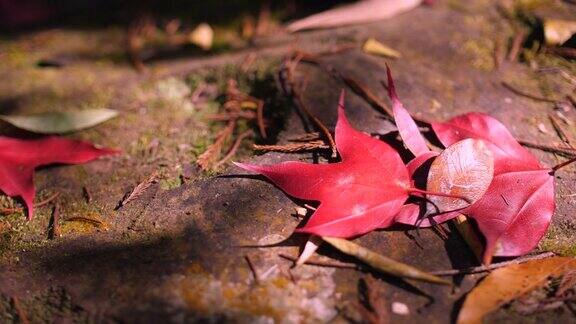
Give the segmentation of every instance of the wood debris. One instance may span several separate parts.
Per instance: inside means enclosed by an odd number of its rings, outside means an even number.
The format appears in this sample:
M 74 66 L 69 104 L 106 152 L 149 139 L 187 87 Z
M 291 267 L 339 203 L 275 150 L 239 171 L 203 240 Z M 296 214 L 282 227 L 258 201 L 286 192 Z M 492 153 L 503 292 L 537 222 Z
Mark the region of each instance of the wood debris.
M 148 178 L 140 183 L 128 194 L 121 200 L 115 210 L 117 210 L 124 206 L 130 202 L 138 198 L 144 194 L 150 187 L 154 183 L 155 183 L 158 177 L 158 172 L 154 171 Z
M 199 156 L 197 163 L 202 170 L 217 169 L 233 158 L 244 140 L 254 135 L 253 130 L 246 130 L 240 133 L 236 133 L 240 130 L 239 122 L 243 120 L 251 121 L 255 121 L 259 134 L 263 139 L 267 138 L 266 123 L 264 116 L 264 102 L 243 92 L 238 89 L 236 81 L 232 79 L 228 81 L 226 92 L 226 100 L 222 106 L 223 112 L 207 116 L 208 120 L 219 122 L 226 122 L 226 126 L 217 134 L 214 142 L 208 147 L 206 151 Z M 221 159 L 220 157 L 225 146 L 232 140 L 233 141 L 225 156 Z

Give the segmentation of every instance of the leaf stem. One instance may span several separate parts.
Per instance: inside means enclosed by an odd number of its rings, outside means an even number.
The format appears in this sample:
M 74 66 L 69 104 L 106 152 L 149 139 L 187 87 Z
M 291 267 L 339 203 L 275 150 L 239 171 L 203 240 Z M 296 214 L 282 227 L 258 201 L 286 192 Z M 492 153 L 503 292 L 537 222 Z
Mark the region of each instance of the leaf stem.
M 556 165 L 557 166 L 552 167 L 552 173 L 553 173 L 562 168 L 574 162 L 576 162 L 576 158 L 572 158 L 572 159 L 566 161 Z
M 409 188 L 406 190 L 410 193 L 418 193 L 435 196 L 445 197 L 461 199 L 467 202 L 468 203 L 472 203 L 472 201 L 468 198 L 460 195 L 448 194 L 449 193 L 432 192 L 416 188 Z

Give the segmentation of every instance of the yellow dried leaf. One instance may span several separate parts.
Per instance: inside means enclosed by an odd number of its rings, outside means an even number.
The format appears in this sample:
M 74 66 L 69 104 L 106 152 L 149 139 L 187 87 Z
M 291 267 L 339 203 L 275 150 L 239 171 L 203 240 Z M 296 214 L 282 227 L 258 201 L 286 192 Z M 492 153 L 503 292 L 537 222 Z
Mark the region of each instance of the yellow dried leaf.
M 395 50 L 373 38 L 369 38 L 364 44 L 362 48 L 363 51 L 368 54 L 387 57 L 392 58 L 401 58 L 401 53 Z
M 567 257 L 554 257 L 550 258 L 530 261 L 525 263 L 512 265 L 495 270 L 490 274 L 468 294 L 459 314 L 457 324 L 471 324 L 482 323 L 482 319 L 488 314 L 496 310 L 505 304 L 529 292 L 545 285 L 549 277 L 559 277 L 566 273 L 576 269 L 576 259 Z

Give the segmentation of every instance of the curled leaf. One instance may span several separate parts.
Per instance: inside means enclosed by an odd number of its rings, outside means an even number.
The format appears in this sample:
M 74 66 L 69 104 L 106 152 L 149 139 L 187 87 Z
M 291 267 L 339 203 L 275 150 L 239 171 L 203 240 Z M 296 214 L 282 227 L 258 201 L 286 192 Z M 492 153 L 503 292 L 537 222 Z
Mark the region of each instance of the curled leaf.
M 437 284 L 451 285 L 450 282 L 430 274 L 411 266 L 391 259 L 381 255 L 371 250 L 354 243 L 348 240 L 330 237 L 322 237 L 322 239 L 340 251 L 356 258 L 367 264 L 377 270 L 391 275 L 403 278 L 417 280 Z
M 567 257 L 553 257 L 551 258 L 530 261 L 525 263 L 512 265 L 495 270 L 492 272 L 468 294 L 457 319 L 457 324 L 480 324 L 485 316 L 513 300 L 533 290 L 546 285 L 547 281 L 550 277 L 559 277 L 569 272 L 576 271 L 576 259 Z
M 64 112 L 50 112 L 34 115 L 24 116 L 0 115 L 0 119 L 18 128 L 37 133 L 46 134 L 56 134 L 72 132 L 92 127 L 117 116 L 119 112 L 109 109 L 85 109 L 87 110 Z

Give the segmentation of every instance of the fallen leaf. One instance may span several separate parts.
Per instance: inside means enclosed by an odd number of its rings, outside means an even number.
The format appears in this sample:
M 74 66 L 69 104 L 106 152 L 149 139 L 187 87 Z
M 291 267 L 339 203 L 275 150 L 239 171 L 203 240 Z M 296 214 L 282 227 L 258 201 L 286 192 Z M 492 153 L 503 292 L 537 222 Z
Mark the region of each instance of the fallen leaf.
M 469 113 L 452 119 L 444 123 L 436 122 L 431 124 L 434 131 L 442 143 L 447 146 L 466 138 L 482 139 L 494 155 L 494 177 L 485 195 L 475 203 L 461 212 L 475 220 L 486 241 L 484 256 L 484 263 L 490 263 L 493 255 L 500 256 L 517 256 L 527 253 L 535 247 L 546 232 L 555 208 L 554 193 L 554 169 L 542 167 L 536 158 L 516 141 L 503 124 L 488 115 L 477 113 Z
M 424 154 L 429 154 L 430 150 L 427 145 L 426 141 L 420 132 L 416 123 L 400 101 L 395 89 L 395 85 L 391 74 L 391 70 L 387 65 L 388 92 L 390 99 L 392 102 L 394 119 L 401 137 L 407 148 L 417 157 Z
M 387 19 L 412 9 L 418 6 L 422 0 L 365 0 L 355 3 L 328 10 L 290 23 L 287 27 L 289 32 L 311 29 L 330 28 L 370 22 Z
M 363 51 L 368 54 L 386 57 L 393 58 L 401 58 L 401 53 L 395 50 L 373 38 L 369 38 L 364 44 L 362 48 Z
M 479 284 L 468 294 L 457 319 L 457 324 L 480 324 L 485 316 L 513 300 L 533 290 L 546 285 L 548 279 L 552 277 L 559 277 L 565 274 L 576 270 L 576 259 L 567 257 L 553 257 L 544 259 L 530 261 L 525 263 L 512 265 L 494 270 Z
M 54 134 L 67 133 L 84 129 L 89 128 L 106 121 L 117 116 L 119 112 L 109 109 L 85 109 L 87 110 L 64 112 L 50 112 L 34 115 L 24 116 L 4 115 L 0 115 L 0 119 L 18 128 L 37 133 L 46 134 Z
M 451 285 L 451 283 L 441 278 L 437 277 L 411 266 L 391 259 L 381 255 L 371 250 L 350 241 L 343 239 L 331 237 L 322 237 L 323 240 L 338 250 L 346 254 L 354 257 L 369 265 L 376 270 L 398 277 L 428 282 L 430 283 Z
M 491 152 L 487 147 L 482 140 L 470 139 L 465 139 L 451 145 L 439 154 L 432 163 L 428 173 L 427 190 L 442 193 L 447 193 L 467 198 L 468 201 L 451 197 L 432 196 L 428 199 L 442 212 L 464 208 L 475 202 L 482 197 L 490 185 L 493 177 L 494 163 L 494 159 Z
M 550 19 L 545 19 L 543 24 L 545 41 L 547 45 L 560 45 L 564 43 L 570 39 L 576 32 L 576 21 L 572 20 Z
M 295 231 L 321 236 L 342 237 L 352 237 L 367 233 L 377 228 L 390 226 L 394 221 L 394 217 L 408 197 L 411 186 L 407 169 L 397 152 L 387 144 L 352 128 L 347 119 L 343 108 L 344 98 L 342 94 L 338 110 L 338 120 L 335 131 L 337 148 L 342 162 L 329 164 L 311 164 L 291 161 L 278 164 L 261 166 L 237 163 L 239 167 L 262 174 L 291 196 L 308 200 L 319 201 L 320 205 L 304 226 Z
M 213 43 L 214 36 L 214 32 L 212 28 L 209 24 L 205 23 L 201 23 L 190 33 L 189 38 L 190 43 L 196 45 L 204 50 L 208 50 L 212 47 Z
M 57 163 L 66 164 L 81 164 L 95 159 L 101 156 L 116 153 L 117 151 L 109 149 L 101 149 L 85 142 L 72 140 L 60 137 L 52 136 L 36 140 L 24 140 L 7 137 L 0 137 L 0 189 L 7 195 L 13 197 L 17 196 L 22 198 L 28 210 L 28 220 L 32 219 L 34 210 L 33 202 L 35 194 L 34 184 L 33 180 L 35 167 Z

